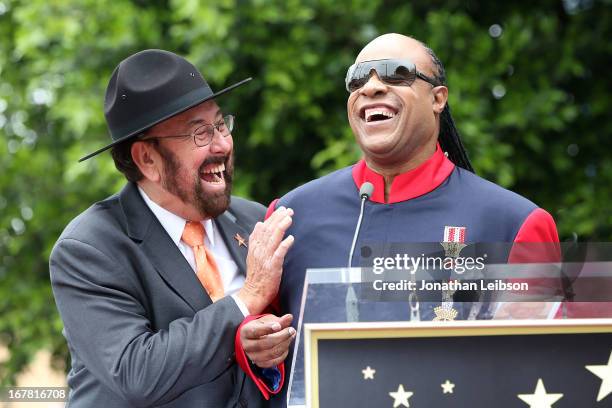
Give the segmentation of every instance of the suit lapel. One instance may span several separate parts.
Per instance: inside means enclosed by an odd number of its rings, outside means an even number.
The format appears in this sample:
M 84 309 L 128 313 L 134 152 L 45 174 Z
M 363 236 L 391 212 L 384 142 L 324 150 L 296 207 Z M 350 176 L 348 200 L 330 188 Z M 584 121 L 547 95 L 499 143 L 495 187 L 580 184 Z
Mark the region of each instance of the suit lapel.
M 159 222 L 156 222 L 149 231 L 149 233 L 143 242 L 143 249 L 150 257 L 156 269 L 169 286 L 173 288 L 179 296 L 183 298 L 196 311 L 200 310 L 211 304 L 212 302 L 193 270 L 183 255 L 164 229 Z
M 248 241 L 249 233 L 245 228 L 238 224 L 236 218 L 230 213 L 227 211 L 215 219 L 215 223 L 229 251 L 237 265 L 240 273 L 246 276 L 246 258 L 248 250 L 245 245 L 240 245 L 236 237 L 244 238 L 245 242 Z
M 197 312 L 212 303 L 210 298 L 202 286 L 188 262 L 141 197 L 135 184 L 129 183 L 120 194 L 120 201 L 125 214 L 128 234 L 132 239 L 140 243 L 142 250 L 149 258 L 157 271 L 168 285 L 186 302 Z

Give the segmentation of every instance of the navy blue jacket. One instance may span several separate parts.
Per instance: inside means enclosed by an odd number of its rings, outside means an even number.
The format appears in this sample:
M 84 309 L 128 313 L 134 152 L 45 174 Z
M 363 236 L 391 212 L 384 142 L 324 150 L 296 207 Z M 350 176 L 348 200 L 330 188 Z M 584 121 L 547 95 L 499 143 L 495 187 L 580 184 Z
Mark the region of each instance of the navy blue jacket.
M 482 242 L 558 242 L 555 222 L 550 215 L 525 198 L 454 165 L 438 147 L 435 154 L 419 167 L 396 177 L 393 182 L 388 202 L 384 203 L 384 182 L 382 176 L 369 169 L 363 160 L 353 166 L 342 169 L 297 188 L 271 204 L 269 211 L 280 206 L 291 207 L 294 211 L 293 224 L 287 233 L 295 236 L 295 242 L 285 259 L 283 277 L 279 294 L 281 311 L 298 317 L 305 272 L 308 268 L 346 267 L 351 244 L 360 209 L 359 188 L 366 180 L 374 184 L 374 194 L 365 204 L 363 220 L 352 262 L 353 266 L 360 266 L 360 247 L 364 244 L 439 242 L 444 241 L 445 226 L 465 227 L 465 243 Z
M 367 181 L 374 185 L 374 194 L 366 203 L 360 232 L 352 262 L 353 266 L 360 266 L 360 247 L 367 244 L 441 242 L 445 240 L 444 234 L 446 226 L 463 227 L 465 243 L 480 242 L 558 242 L 555 222 L 550 215 L 525 198 L 454 165 L 438 147 L 434 155 L 427 161 L 415 169 L 395 177 L 387 203 L 384 198 L 384 179 L 368 167 L 364 160 L 301 186 L 270 205 L 267 217 L 280 205 L 294 209 L 293 223 L 287 234 L 293 234 L 296 240 L 285 259 L 283 277 L 279 293 L 280 313 L 292 313 L 297 326 L 306 268 L 346 267 L 351 244 L 360 209 L 359 187 Z M 345 302 L 344 295 L 330 300 L 329 308 L 343 314 Z M 422 320 L 430 320 L 433 316 L 431 310 L 422 314 Z M 291 355 L 285 362 L 291 365 Z

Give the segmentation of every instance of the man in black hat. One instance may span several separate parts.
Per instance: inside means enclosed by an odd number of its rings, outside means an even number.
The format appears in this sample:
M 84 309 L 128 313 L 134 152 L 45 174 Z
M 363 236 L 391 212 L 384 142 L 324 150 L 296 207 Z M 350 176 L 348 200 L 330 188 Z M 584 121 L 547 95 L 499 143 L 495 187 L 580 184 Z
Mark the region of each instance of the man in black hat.
M 214 98 L 248 81 L 248 79 L 214 93 L 195 67 L 183 58 L 168 51 L 145 50 L 123 60 L 112 74 L 105 97 L 105 114 L 113 142 L 80 160 L 84 160 L 110 148 L 116 166 L 129 181 L 122 191 L 90 207 L 67 226 L 54 247 L 50 260 L 51 281 L 72 359 L 68 382 L 70 389 L 70 407 L 189 407 L 262 406 L 271 393 L 279 392 L 283 371 L 272 368 L 283 361 L 295 332 L 290 326 L 291 316 L 276 317 L 268 315 L 254 321 L 245 316 L 259 315 L 277 294 L 284 256 L 294 240 L 284 235 L 292 220 L 292 209 L 280 208 L 262 224 L 263 205 L 230 196 L 233 171 L 233 116 L 223 112 Z M 258 377 L 248 377 L 236 366 L 234 336 L 244 320 L 238 335 Z

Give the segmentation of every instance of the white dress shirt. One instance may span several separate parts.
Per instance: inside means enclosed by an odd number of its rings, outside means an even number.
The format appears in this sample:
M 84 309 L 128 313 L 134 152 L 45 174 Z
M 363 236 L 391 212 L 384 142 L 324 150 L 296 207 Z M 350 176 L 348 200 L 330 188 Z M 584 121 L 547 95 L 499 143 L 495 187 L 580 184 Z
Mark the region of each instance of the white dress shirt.
M 227 247 L 217 229 L 211 219 L 202 221 L 205 231 L 205 244 L 207 248 L 212 254 L 220 272 L 224 290 L 226 295 L 231 295 L 245 317 L 250 314 L 244 302 L 235 293 L 243 286 L 245 279 L 243 275 L 239 273 L 237 265 L 232 258 Z M 182 241 L 181 237 L 187 220 L 165 209 L 150 199 L 142 189 L 138 187 L 140 193 L 146 203 L 185 258 L 195 273 L 196 269 L 195 258 L 193 250 L 189 245 Z

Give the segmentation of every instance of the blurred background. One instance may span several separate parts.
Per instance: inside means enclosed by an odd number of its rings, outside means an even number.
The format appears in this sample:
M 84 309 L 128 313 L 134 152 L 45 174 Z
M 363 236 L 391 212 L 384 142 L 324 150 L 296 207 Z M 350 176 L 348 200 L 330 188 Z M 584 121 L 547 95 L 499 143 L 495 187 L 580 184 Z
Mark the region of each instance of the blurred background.
M 612 2 L 601 0 L 562 0 L 511 2 L 472 1 L 292 0 L 182 0 L 126 1 L 0 0 L 0 385 L 53 385 L 60 380 L 47 372 L 49 363 L 61 373 L 67 361 L 67 351 L 49 283 L 47 259 L 54 243 L 68 221 L 96 201 L 118 191 L 124 183 L 108 152 L 81 164 L 78 158 L 109 142 L 103 114 L 103 95 L 114 66 L 128 55 L 146 48 L 166 48 L 190 59 L 215 89 L 251 75 L 255 81 L 219 100 L 223 110 L 237 114 L 234 142 L 237 156 L 234 193 L 267 203 L 302 183 L 356 161 L 361 156 L 348 126 L 344 82 L 346 70 L 362 47 L 380 33 L 395 32 L 411 35 L 427 43 L 446 65 L 449 87 L 449 102 L 477 174 L 528 197 L 554 215 L 562 241 L 577 234 L 579 241 L 610 241 L 612 237 L 612 120 L 611 116 Z M 32 360 L 39 361 L 43 371 L 30 372 Z

